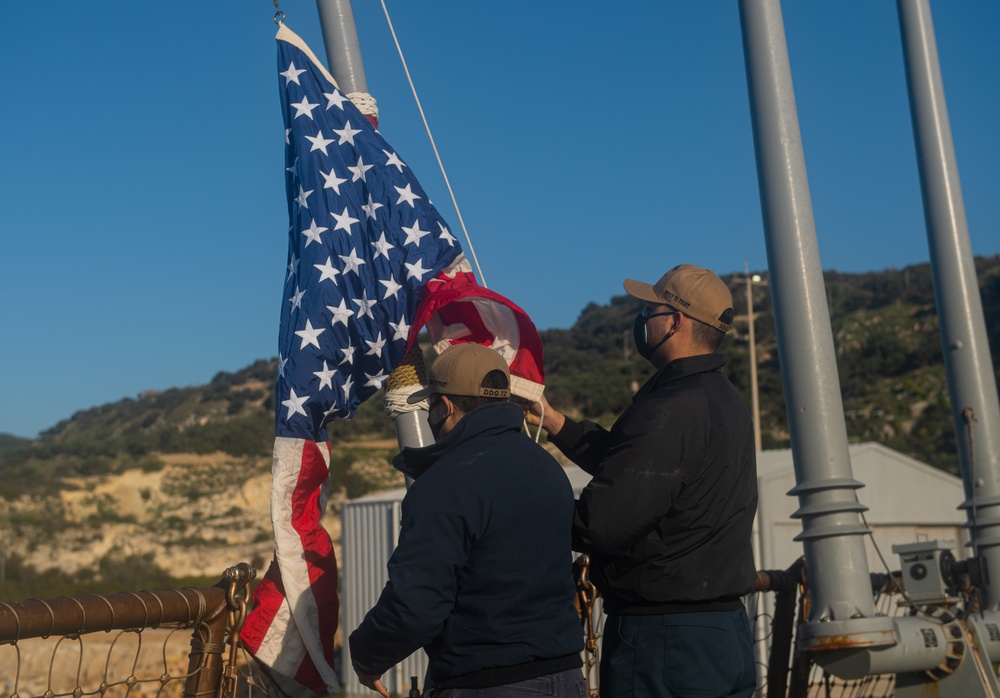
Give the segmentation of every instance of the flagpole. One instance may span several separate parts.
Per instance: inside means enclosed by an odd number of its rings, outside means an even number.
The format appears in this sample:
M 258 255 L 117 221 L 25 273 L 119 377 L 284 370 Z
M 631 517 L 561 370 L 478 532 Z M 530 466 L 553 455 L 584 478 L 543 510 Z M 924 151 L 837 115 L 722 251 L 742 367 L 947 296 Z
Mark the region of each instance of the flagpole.
M 375 101 L 369 93 L 351 0 L 316 0 L 330 72 L 340 88 L 377 127 L 378 113 Z M 427 378 L 419 346 L 415 343 L 403 362 L 391 375 L 386 384 L 385 402 L 387 415 L 393 419 L 399 448 L 431 445 L 435 440 L 428 426 L 426 409 L 413 409 L 405 404 L 405 395 L 419 388 Z
M 317 0 L 317 7 L 330 71 L 341 90 L 346 94 L 357 92 L 367 93 L 368 90 L 359 41 L 350 0 Z

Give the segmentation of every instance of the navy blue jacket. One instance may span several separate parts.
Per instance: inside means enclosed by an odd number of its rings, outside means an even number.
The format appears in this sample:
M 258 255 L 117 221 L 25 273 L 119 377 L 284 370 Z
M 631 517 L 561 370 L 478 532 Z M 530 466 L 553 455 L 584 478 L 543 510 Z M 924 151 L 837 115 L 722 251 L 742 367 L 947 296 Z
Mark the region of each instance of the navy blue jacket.
M 594 423 L 566 420 L 565 427 L 549 439 L 593 477 L 577 503 L 574 527 L 574 549 L 591 555 L 591 577 L 602 594 L 606 611 L 625 614 L 655 614 L 701 610 L 734 610 L 740 607 L 740 597 L 752 591 L 755 577 L 751 534 L 757 499 L 755 448 L 752 419 L 739 393 L 720 370 L 725 360 L 719 353 L 676 359 L 655 374 L 635 395 L 632 402 L 609 431 Z
M 403 499 L 401 531 L 397 547 L 388 564 L 389 580 L 375 606 L 349 638 L 353 665 L 363 673 L 379 676 L 422 646 L 429 656 L 427 686 L 469 687 L 501 685 L 579 666 L 584 635 L 573 602 L 575 588 L 572 576 L 571 532 L 574 504 L 572 488 L 563 470 L 551 456 L 521 432 L 523 412 L 509 402 L 481 406 L 464 417 L 440 442 L 424 448 L 404 448 L 394 461 L 396 467 L 415 479 Z

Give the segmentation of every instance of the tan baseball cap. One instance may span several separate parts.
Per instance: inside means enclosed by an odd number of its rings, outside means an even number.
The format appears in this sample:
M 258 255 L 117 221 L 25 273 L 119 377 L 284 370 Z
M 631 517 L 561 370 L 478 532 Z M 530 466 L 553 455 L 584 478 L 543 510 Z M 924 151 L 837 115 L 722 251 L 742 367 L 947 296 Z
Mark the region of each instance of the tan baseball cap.
M 433 394 L 442 394 L 458 396 L 504 398 L 510 398 L 510 389 L 489 388 L 481 386 L 485 377 L 490 371 L 501 370 L 507 376 L 509 385 L 510 375 L 506 361 L 493 349 L 475 343 L 464 343 L 450 347 L 436 358 L 429 372 L 427 387 L 412 393 L 406 401 L 411 404 L 421 401 Z
M 729 289 L 721 279 L 710 270 L 689 264 L 681 264 L 670 269 L 653 285 L 631 279 L 624 280 L 624 288 L 629 295 L 648 302 L 669 305 L 702 322 L 725 332 L 730 329 L 734 314 L 732 295 Z

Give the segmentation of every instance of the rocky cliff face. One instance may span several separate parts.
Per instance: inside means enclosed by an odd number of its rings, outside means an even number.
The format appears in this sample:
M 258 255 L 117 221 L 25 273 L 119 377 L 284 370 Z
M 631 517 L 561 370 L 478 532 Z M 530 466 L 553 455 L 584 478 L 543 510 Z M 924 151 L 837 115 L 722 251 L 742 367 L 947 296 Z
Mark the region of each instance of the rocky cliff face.
M 261 458 L 236 458 L 222 454 L 177 454 L 160 456 L 165 467 L 157 471 L 128 470 L 120 474 L 76 479 L 64 483 L 61 489 L 45 496 L 26 496 L 10 501 L 0 500 L 0 517 L 9 523 L 2 540 L 7 555 L 18 554 L 25 563 L 40 571 L 58 567 L 70 575 L 89 570 L 99 576 L 101 560 L 146 555 L 173 577 L 217 577 L 228 567 L 242 561 L 252 563 L 261 575 L 272 557 L 273 547 L 269 507 L 271 481 L 270 460 Z M 344 492 L 333 492 L 323 523 L 339 551 L 340 526 L 337 514 Z

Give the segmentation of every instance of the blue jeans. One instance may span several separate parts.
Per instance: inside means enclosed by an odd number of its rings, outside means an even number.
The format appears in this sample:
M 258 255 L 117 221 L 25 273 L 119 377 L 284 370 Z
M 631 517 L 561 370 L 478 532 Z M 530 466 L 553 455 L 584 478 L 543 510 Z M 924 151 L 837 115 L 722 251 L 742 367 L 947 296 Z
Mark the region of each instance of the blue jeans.
M 525 698 L 542 697 L 565 698 L 587 698 L 587 687 L 581 669 L 577 668 L 515 683 L 486 688 L 449 688 L 430 691 L 432 698 Z
M 745 610 L 681 613 L 658 615 L 608 615 L 605 624 L 600 673 L 600 698 L 750 698 L 756 685 L 756 669 L 753 655 L 751 627 Z

